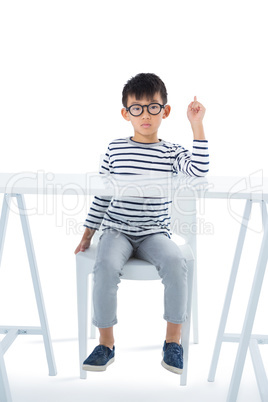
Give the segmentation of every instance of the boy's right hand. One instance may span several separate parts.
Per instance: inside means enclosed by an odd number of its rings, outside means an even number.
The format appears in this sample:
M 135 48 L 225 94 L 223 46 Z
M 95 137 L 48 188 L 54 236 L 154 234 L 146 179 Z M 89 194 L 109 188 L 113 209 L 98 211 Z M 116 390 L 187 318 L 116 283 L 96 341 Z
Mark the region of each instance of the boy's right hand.
M 81 241 L 75 250 L 74 254 L 75 253 L 76 254 L 81 251 L 82 252 L 83 252 L 88 248 L 89 248 L 91 241 L 91 239 L 87 240 L 82 239 Z
M 95 232 L 95 230 L 87 228 L 86 228 L 83 236 L 81 241 L 75 250 L 74 254 L 75 253 L 76 254 L 81 251 L 82 252 L 84 252 L 90 246 L 91 240 Z

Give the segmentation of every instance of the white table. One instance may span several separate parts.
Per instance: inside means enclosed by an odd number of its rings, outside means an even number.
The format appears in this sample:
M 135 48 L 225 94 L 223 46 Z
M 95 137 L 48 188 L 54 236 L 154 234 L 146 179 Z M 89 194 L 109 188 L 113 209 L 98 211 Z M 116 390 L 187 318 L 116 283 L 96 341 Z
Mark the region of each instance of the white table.
M 0 224 L 0 263 L 2 253 L 9 210 L 13 199 L 17 199 L 32 276 L 41 324 L 41 328 L 27 327 L 0 327 L 0 333 L 8 333 L 0 345 L 0 395 L 4 401 L 11 401 L 10 392 L 3 358 L 3 354 L 11 344 L 18 334 L 39 333 L 43 335 L 46 349 L 50 375 L 56 375 L 56 370 L 37 268 L 24 199 L 24 194 L 55 195 L 98 195 L 137 196 L 152 197 L 171 196 L 174 201 L 179 197 L 225 199 L 229 201 L 233 199 L 244 199 L 246 203 L 229 283 L 209 375 L 209 381 L 214 381 L 215 374 L 222 341 L 239 342 L 239 346 L 228 395 L 228 401 L 232 402 L 236 400 L 240 384 L 247 351 L 250 346 L 250 349 L 261 396 L 264 401 L 267 396 L 267 379 L 258 348 L 258 343 L 268 343 L 268 336 L 252 336 L 252 329 L 268 257 L 268 222 L 266 210 L 266 204 L 268 200 L 268 179 L 257 175 L 252 175 L 248 177 L 219 177 L 193 178 L 182 176 L 175 177 L 170 175 L 163 174 L 143 176 L 101 176 L 96 173 L 76 174 L 56 174 L 40 171 L 36 172 L 8 173 L 0 174 L 0 192 L 5 193 Z M 242 251 L 252 204 L 253 202 L 260 203 L 263 218 L 264 232 L 247 311 L 242 332 L 239 336 L 224 333 L 240 258 Z

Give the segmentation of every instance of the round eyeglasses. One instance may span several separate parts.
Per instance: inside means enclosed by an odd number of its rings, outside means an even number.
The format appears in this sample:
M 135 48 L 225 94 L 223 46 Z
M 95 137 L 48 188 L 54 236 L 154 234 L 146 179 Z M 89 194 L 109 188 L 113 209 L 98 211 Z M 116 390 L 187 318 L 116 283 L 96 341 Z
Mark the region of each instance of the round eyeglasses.
M 139 116 L 143 113 L 144 107 L 147 107 L 148 113 L 152 115 L 156 115 L 160 113 L 163 107 L 164 109 L 165 105 L 162 105 L 158 103 L 152 103 L 148 105 L 146 105 L 134 104 L 127 108 L 126 107 L 126 111 L 131 112 L 129 113 L 133 116 Z

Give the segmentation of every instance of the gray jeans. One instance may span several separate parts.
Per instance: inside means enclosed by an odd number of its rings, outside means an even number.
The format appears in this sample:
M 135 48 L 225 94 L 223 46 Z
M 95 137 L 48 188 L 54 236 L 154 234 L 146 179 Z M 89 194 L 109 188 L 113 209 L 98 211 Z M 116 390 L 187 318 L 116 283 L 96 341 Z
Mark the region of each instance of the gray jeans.
M 117 291 L 120 281 L 120 277 L 123 273 L 123 268 L 128 259 L 133 256 L 147 261 L 155 265 L 158 271 L 164 285 L 164 319 L 172 323 L 179 324 L 184 322 L 187 318 L 186 310 L 187 306 L 187 266 L 186 261 L 177 245 L 164 234 L 156 234 L 144 236 L 130 236 L 115 230 L 105 230 L 100 239 L 98 244 L 97 255 L 94 270 L 93 304 L 94 310 L 93 324 L 99 328 L 107 328 L 117 324 Z

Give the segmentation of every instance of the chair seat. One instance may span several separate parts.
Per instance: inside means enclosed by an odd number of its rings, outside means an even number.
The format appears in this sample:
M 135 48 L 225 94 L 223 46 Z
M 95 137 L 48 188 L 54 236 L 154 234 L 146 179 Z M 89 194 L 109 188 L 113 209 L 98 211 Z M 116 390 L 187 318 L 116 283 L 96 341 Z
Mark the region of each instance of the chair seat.
M 160 277 L 156 268 L 153 264 L 143 260 L 135 258 L 130 258 L 124 266 L 123 271 L 122 279 L 135 280 L 159 280 Z M 97 245 L 93 243 L 88 249 L 83 252 L 79 252 L 76 256 L 79 268 L 87 272 L 88 274 L 92 272 L 93 268 L 93 264 L 90 264 L 89 261 L 95 261 L 97 248 Z M 188 244 L 184 244 L 179 246 L 181 250 L 187 261 L 191 261 L 195 259 L 194 258 L 191 248 Z

